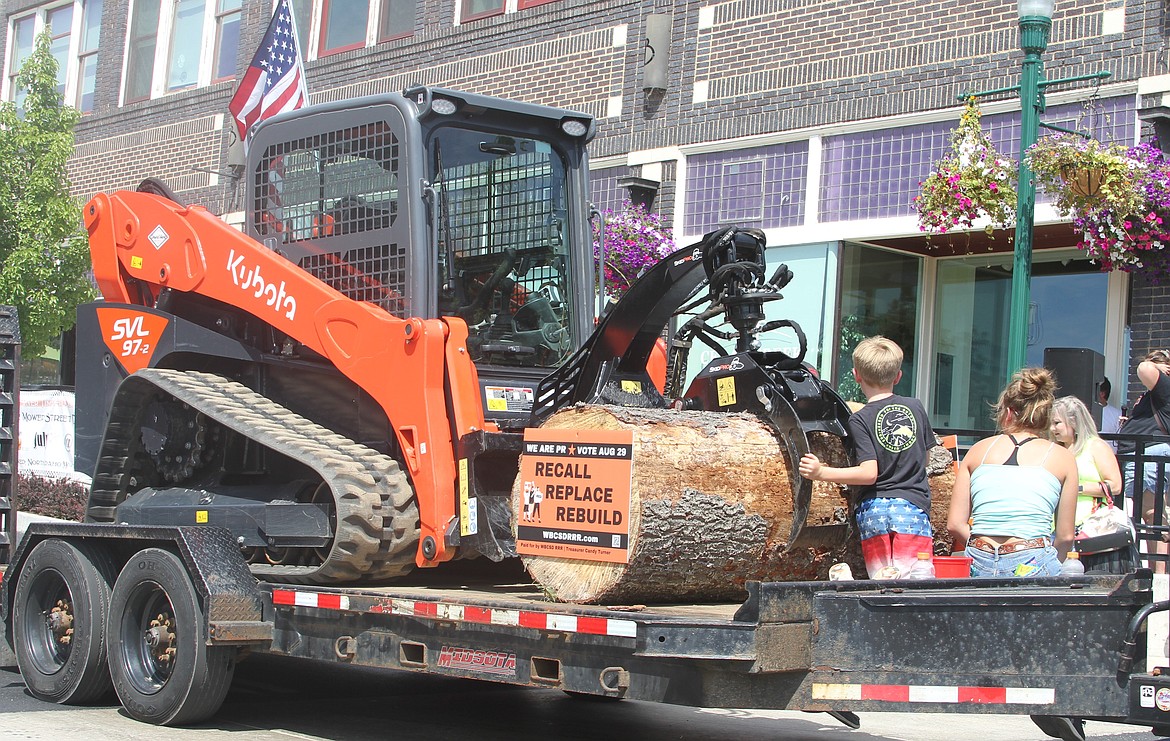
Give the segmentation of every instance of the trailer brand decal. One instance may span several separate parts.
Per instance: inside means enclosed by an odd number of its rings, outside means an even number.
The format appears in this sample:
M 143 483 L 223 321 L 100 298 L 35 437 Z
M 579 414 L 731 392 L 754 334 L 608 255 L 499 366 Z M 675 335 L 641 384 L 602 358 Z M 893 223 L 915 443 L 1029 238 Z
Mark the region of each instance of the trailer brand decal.
M 629 521 L 633 434 L 632 430 L 589 430 L 531 428 L 525 431 L 519 478 L 523 481 L 516 543 L 517 553 L 627 564 L 629 552 Z
M 444 668 L 461 669 L 500 675 L 516 676 L 516 654 L 458 647 L 442 646 L 437 666 Z
M 273 605 L 307 607 L 379 614 L 389 614 L 429 619 L 442 622 L 484 624 L 526 628 L 556 632 L 633 638 L 637 637 L 637 623 L 630 620 L 613 619 L 599 616 L 557 614 L 534 611 L 513 610 L 439 602 L 379 598 L 371 601 L 368 607 L 358 605 L 347 595 L 299 591 L 286 589 L 273 589 Z
M 1170 688 L 1159 687 L 1155 695 L 1155 703 L 1158 709 L 1164 712 L 1170 711 Z
M 97 308 L 96 313 L 104 343 L 110 352 L 128 373 L 133 373 L 148 366 L 159 341 L 168 324 L 167 318 L 135 309 L 121 308 Z
M 235 285 L 246 291 L 251 291 L 255 299 L 263 299 L 266 306 L 273 308 L 277 313 L 284 312 L 287 319 L 291 321 L 295 319 L 297 304 L 295 298 L 286 294 L 286 283 L 282 280 L 278 285 L 268 282 L 261 274 L 259 266 L 249 267 L 244 264 L 245 255 L 238 255 L 231 249 L 228 257 L 227 268 Z
M 1055 688 L 1024 688 L 1002 687 L 848 684 L 813 683 L 812 688 L 812 700 L 842 700 L 911 703 L 1027 704 L 1036 705 L 1052 704 L 1055 700 Z

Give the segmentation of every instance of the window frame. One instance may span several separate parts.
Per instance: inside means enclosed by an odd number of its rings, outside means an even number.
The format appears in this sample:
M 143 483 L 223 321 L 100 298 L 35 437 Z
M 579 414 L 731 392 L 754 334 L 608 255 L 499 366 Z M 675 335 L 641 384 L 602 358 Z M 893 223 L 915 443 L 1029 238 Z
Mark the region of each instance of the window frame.
M 73 98 L 73 106 L 83 113 L 91 113 L 94 107 L 92 100 L 90 109 L 83 108 L 82 101 L 85 92 L 83 88 L 85 65 L 92 56 L 96 66 L 100 47 L 101 15 L 97 20 L 95 39 L 92 48 L 83 48 L 84 34 L 89 16 L 91 0 L 82 0 L 79 4 L 81 8 L 81 17 L 78 22 L 77 41 L 76 53 L 72 56 L 75 61 L 76 77 Z M 105 0 L 98 0 L 103 14 L 105 7 Z M 97 92 L 95 78 L 95 87 L 93 94 L 95 101 Z
M 16 80 L 19 70 L 13 63 L 16 38 L 15 29 L 18 24 L 31 20 L 33 41 L 47 28 L 49 14 L 67 7 L 72 9 L 68 32 L 55 34 L 54 39 L 68 37 L 69 41 L 66 56 L 64 88 L 62 92 L 63 100 L 68 104 L 88 114 L 80 105 L 80 89 L 82 60 L 99 52 L 97 43 L 92 50 L 80 50 L 83 23 L 88 9 L 87 0 L 66 0 L 46 3 L 8 17 L 7 23 L 7 36 L 4 59 L 5 72 L 0 93 L 0 98 L 6 101 L 13 101 L 15 97 Z
M 144 97 L 130 97 L 128 89 L 130 69 L 129 65 L 131 49 L 134 15 L 142 0 L 131 0 L 127 10 L 128 18 L 123 56 L 123 68 L 120 95 L 122 105 L 161 98 L 169 95 L 203 88 L 215 83 L 233 79 L 237 76 L 238 70 L 228 77 L 214 77 L 215 65 L 221 51 L 219 32 L 223 18 L 238 12 L 242 18 L 242 8 L 221 13 L 221 0 L 206 0 L 202 12 L 201 39 L 197 73 L 193 83 L 174 88 L 170 88 L 171 57 L 174 41 L 176 13 L 181 0 L 159 0 L 159 14 L 158 25 L 154 35 L 154 51 L 149 94 Z
M 498 9 L 494 9 L 477 13 L 467 13 L 467 6 L 469 0 L 459 0 L 459 23 L 481 20 L 506 14 L 508 10 L 508 0 L 498 0 Z
M 517 0 L 517 10 L 522 10 L 547 4 L 559 1 L 557 0 Z

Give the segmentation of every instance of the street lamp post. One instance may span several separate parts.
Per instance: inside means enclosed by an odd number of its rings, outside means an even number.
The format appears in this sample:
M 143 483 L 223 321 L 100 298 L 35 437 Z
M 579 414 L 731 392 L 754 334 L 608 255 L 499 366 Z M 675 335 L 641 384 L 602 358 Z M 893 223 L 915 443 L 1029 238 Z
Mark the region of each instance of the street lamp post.
M 1028 150 L 1037 141 L 1040 123 L 1039 116 L 1044 106 L 1041 89 L 1042 67 L 1041 56 L 1048 44 L 1055 0 L 1018 0 L 1018 11 L 1021 47 L 1025 55 L 1022 65 L 1019 93 L 1021 104 L 1021 117 L 1016 224 L 1009 321 L 1008 358 L 1008 376 L 1023 367 L 1026 361 L 1035 204 L 1036 193 L 1031 171 L 1024 159 Z
M 1019 85 L 977 93 L 963 93 L 958 96 L 960 101 L 1008 93 L 1018 93 L 1021 103 L 1021 119 L 1016 222 L 1009 317 L 1008 358 L 1007 377 L 1024 366 L 1026 362 L 1036 192 L 1031 171 L 1025 160 L 1027 150 L 1037 141 L 1040 126 L 1077 135 L 1083 133 L 1040 122 L 1039 115 L 1045 111 L 1045 89 L 1049 86 L 1109 78 L 1110 73 L 1106 71 L 1055 80 L 1044 80 L 1041 56 L 1048 46 L 1055 0 L 1017 0 L 1020 42 L 1024 54 Z

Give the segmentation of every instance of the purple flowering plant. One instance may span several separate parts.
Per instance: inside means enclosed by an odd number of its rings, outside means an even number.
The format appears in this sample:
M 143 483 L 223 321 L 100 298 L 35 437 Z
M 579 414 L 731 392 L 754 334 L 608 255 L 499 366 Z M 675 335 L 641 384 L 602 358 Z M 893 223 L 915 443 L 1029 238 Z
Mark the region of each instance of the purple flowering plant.
M 1115 144 L 1107 145 L 1062 133 L 1062 141 L 1054 142 L 1055 137 L 1046 137 L 1028 152 L 1037 181 L 1054 200 L 1054 208 L 1070 218 L 1081 236 L 1080 248 L 1105 271 L 1140 272 L 1153 283 L 1170 282 L 1170 170 L 1170 165 L 1157 145 L 1144 142 L 1128 148 Z M 1093 156 L 1075 164 L 1083 169 L 1093 168 L 1095 189 L 1091 194 L 1072 186 L 1072 166 L 1056 164 L 1059 158 L 1050 151 L 1059 145 L 1070 152 L 1087 151 Z M 1060 153 L 1062 157 L 1072 158 L 1072 154 Z
M 1017 170 L 1014 161 L 998 153 L 980 124 L 981 111 L 972 99 L 967 105 L 952 136 L 951 151 L 937 163 L 926 179 L 920 183 L 921 191 L 914 199 L 913 204 L 917 212 L 920 231 L 941 235 L 951 230 L 972 228 L 977 220 L 986 219 L 984 229 L 990 234 L 997 228 L 1005 228 L 1013 224 L 1015 217 Z
M 613 299 L 620 299 L 643 272 L 676 249 L 670 228 L 663 226 L 660 215 L 648 211 L 644 206 L 625 200 L 620 211 L 607 210 L 603 212 L 604 223 L 605 261 L 604 272 L 607 292 Z M 595 265 L 600 260 L 598 234 L 595 228 L 593 248 Z

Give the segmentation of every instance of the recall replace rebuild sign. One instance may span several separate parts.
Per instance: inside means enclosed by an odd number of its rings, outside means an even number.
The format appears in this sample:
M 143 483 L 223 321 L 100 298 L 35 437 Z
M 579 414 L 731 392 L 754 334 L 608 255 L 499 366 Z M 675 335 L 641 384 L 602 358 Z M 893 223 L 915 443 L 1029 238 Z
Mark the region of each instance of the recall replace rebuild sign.
M 517 551 L 522 554 L 622 563 L 629 563 L 629 525 L 633 432 L 628 430 L 548 429 L 532 428 L 525 431 L 520 470 L 523 484 L 522 500 L 517 531 Z

